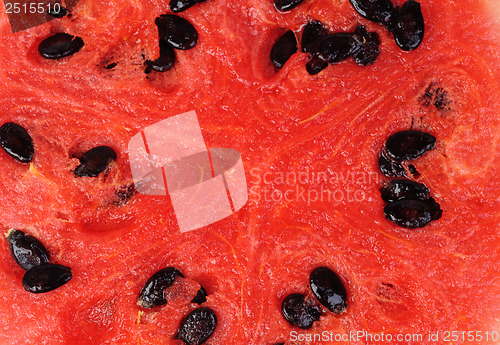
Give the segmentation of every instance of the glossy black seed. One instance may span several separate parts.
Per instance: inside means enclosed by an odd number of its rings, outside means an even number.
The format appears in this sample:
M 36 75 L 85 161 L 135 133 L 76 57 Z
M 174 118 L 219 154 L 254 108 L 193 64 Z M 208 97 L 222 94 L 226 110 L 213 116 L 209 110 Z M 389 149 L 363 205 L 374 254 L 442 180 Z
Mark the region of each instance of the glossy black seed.
M 395 16 L 391 27 L 396 43 L 402 50 L 409 51 L 416 49 L 422 42 L 424 35 L 425 27 L 423 15 L 422 15 L 420 3 L 413 0 L 408 0 L 403 5 L 399 11 Z
M 384 208 L 385 217 L 389 220 L 404 228 L 420 228 L 425 226 L 432 220 L 436 220 L 440 218 L 442 214 L 442 211 L 439 204 L 432 198 L 424 200 L 411 200 L 405 199 L 390 203 Z
M 398 162 L 391 159 L 382 151 L 380 156 L 379 159 L 379 168 L 382 173 L 386 176 L 391 177 L 400 177 L 405 176 L 405 168 Z
M 34 293 L 44 293 L 55 289 L 67 283 L 72 277 L 72 273 L 70 268 L 58 264 L 47 263 L 35 266 L 28 270 L 23 277 L 22 284 L 25 290 Z
M 208 300 L 206 299 L 207 293 L 203 286 L 200 285 L 200 289 L 198 290 L 197 294 L 191 301 L 191 303 L 195 303 L 199 305 L 200 305 Z
M 177 269 L 173 267 L 167 267 L 155 273 L 146 283 L 140 293 L 137 304 L 144 308 L 152 308 L 157 307 L 168 303 L 164 296 L 164 291 L 174 283 L 176 277 L 183 277 L 182 273 Z
M 12 122 L 8 122 L 3 124 L 0 128 L 0 145 L 5 152 L 17 160 L 23 163 L 30 163 L 34 155 L 34 148 L 32 139 L 26 130 L 21 126 Z
M 19 230 L 11 230 L 7 235 L 7 240 L 9 244 L 11 253 L 16 263 L 25 270 L 28 270 L 35 266 L 41 265 L 49 262 L 49 253 L 43 244 L 34 237 Z
M 319 302 L 329 309 L 331 311 L 337 314 L 344 312 L 347 307 L 347 292 L 339 276 L 327 267 L 318 267 L 311 272 L 310 277 L 310 287 Z
M 117 63 L 111 63 L 108 65 L 104 66 L 104 68 L 109 70 L 115 68 L 117 65 Z
M 39 44 L 38 49 L 39 52 L 42 57 L 48 59 L 58 59 L 72 55 L 79 51 L 84 45 L 83 40 L 79 37 L 70 35 L 66 33 L 57 33 L 45 39 Z
M 357 12 L 363 17 L 371 21 L 381 23 L 388 23 L 396 12 L 396 9 L 390 0 L 349 0 Z
M 322 60 L 327 61 L 330 63 L 334 63 L 339 62 L 346 59 L 352 55 L 359 47 L 359 43 L 354 39 L 354 35 L 351 33 L 333 33 L 335 34 L 330 34 L 324 37 L 319 44 L 317 52 L 317 56 Z
M 194 310 L 188 314 L 181 324 L 175 338 L 184 341 L 185 344 L 192 345 L 198 345 L 203 343 L 212 335 L 216 328 L 217 324 L 217 317 L 212 309 L 202 307 Z
M 424 132 L 412 130 L 398 132 L 390 136 L 387 140 L 385 145 L 385 149 L 388 157 L 397 161 L 410 160 L 415 159 L 421 156 L 426 152 L 435 148 L 436 138 L 430 134 Z
M 275 66 L 278 68 L 282 68 L 283 66 L 293 54 L 297 52 L 297 40 L 295 35 L 293 31 L 289 30 L 278 39 L 272 47 L 270 57 L 273 64 Z
M 312 21 L 305 25 L 302 35 L 301 41 L 302 51 L 305 52 L 312 53 L 316 52 L 318 46 L 321 40 L 327 35 L 328 31 L 326 27 L 322 23 L 318 21 Z
M 105 170 L 108 166 L 110 162 L 116 160 L 117 156 L 114 150 L 107 146 L 98 146 L 88 151 L 82 155 L 79 159 L 81 164 L 74 169 L 75 176 L 80 177 L 86 176 L 89 177 L 96 177 Z
M 166 14 L 154 19 L 159 31 L 160 40 L 164 40 L 170 44 L 174 49 L 187 50 L 193 48 L 197 44 L 198 36 L 197 31 L 191 23 L 185 19 L 176 15 Z
M 152 70 L 159 72 L 164 72 L 170 70 L 174 65 L 176 58 L 174 48 L 170 44 L 163 40 L 160 40 L 159 44 L 160 50 L 160 55 L 155 61 L 147 60 L 146 63 Z
M 353 54 L 353 57 L 356 63 L 362 66 L 366 66 L 374 63 L 379 55 L 379 49 L 380 41 L 377 33 L 373 32 L 367 32 L 363 26 L 359 26 L 355 32 L 355 39 L 358 41 L 359 47 Z
M 430 190 L 424 185 L 420 183 L 408 180 L 402 179 L 396 179 L 390 181 L 386 184 L 380 189 L 382 199 L 387 202 L 393 202 L 398 201 L 404 199 L 413 199 L 424 200 L 429 198 L 430 194 Z
M 61 18 L 67 15 L 68 14 L 68 10 L 64 7 L 59 4 L 59 6 L 53 6 L 55 5 L 50 6 L 47 13 L 51 16 L 57 18 Z
M 178 13 L 188 9 L 189 8 L 200 2 L 201 1 L 195 0 L 171 0 L 169 4 L 170 8 L 174 13 Z
M 282 12 L 286 11 L 290 11 L 292 9 L 296 7 L 301 3 L 304 1 L 302 0 L 274 0 L 274 5 L 275 9 Z
M 314 54 L 311 59 L 306 63 L 306 69 L 309 74 L 312 75 L 318 74 L 320 72 L 328 66 L 328 62 L 323 60 Z
M 292 325 L 304 329 L 308 329 L 312 327 L 314 321 L 318 321 L 320 317 L 320 312 L 317 306 L 312 305 L 305 301 L 305 296 L 301 294 L 293 294 L 286 296 L 282 303 L 282 314 L 286 321 Z

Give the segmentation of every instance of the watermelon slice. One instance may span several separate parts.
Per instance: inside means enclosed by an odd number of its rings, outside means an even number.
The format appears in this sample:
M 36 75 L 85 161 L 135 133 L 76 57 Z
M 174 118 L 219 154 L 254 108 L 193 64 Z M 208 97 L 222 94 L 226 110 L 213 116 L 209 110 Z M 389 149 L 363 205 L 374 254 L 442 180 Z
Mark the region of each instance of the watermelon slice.
M 81 0 L 66 6 L 71 14 L 13 33 L 6 6 L 0 8 L 0 126 L 11 122 L 21 127 L 33 143 L 31 158 L 27 136 L 5 131 L 0 137 L 0 228 L 6 235 L 16 229 L 38 240 L 51 256 L 34 268 L 58 265 L 70 269 L 61 285 L 43 293 L 28 292 L 22 282 L 29 271 L 33 286 L 41 276 L 20 267 L 11 253 L 8 237 L 0 241 L 0 344 L 225 344 L 439 344 L 496 344 L 500 339 L 500 155 L 499 151 L 500 125 L 500 13 L 496 0 L 419 1 L 426 32 L 416 49 L 402 50 L 393 19 L 370 20 L 358 13 L 350 1 L 243 1 L 231 2 L 216 0 L 185 2 L 111 0 L 107 2 Z M 172 194 L 151 195 L 138 188 L 131 164 L 129 141 L 150 126 L 194 110 L 206 148 L 228 148 L 240 154 L 249 198 L 245 205 L 213 223 L 181 232 Z M 423 184 L 442 211 L 442 216 L 419 228 L 404 228 L 386 218 L 380 190 L 395 178 L 384 176 L 379 167 L 380 155 L 390 135 L 411 129 L 435 136 L 435 146 L 416 159 L 392 162 L 403 169 L 399 178 Z M 307 23 L 319 21 L 327 34 L 361 32 L 376 43 L 379 53 L 370 64 L 357 64 L 358 45 L 341 61 L 327 64 L 313 76 L 305 66 L 320 53 L 301 51 L 301 35 Z M 149 278 L 169 266 L 182 273 L 157 289 L 166 303 L 149 306 L 137 302 Z M 165 16 L 185 7 L 178 15 L 195 28 L 197 40 L 177 41 L 164 33 Z M 279 69 L 269 59 L 275 42 L 291 29 L 299 46 Z M 292 324 L 297 316 L 311 317 L 310 328 Z M 325 290 L 341 299 L 338 303 L 325 302 Z M 283 301 L 302 301 L 283 314 Z M 329 279 L 311 275 L 319 269 L 328 273 Z M 405 7 L 403 0 L 392 1 L 396 10 Z

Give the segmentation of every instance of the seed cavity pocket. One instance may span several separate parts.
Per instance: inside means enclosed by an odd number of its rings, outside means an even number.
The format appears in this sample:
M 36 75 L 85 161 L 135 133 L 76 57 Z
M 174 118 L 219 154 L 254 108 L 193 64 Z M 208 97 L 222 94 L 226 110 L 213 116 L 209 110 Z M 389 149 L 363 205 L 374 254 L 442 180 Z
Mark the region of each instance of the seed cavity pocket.
M 390 181 L 380 189 L 382 199 L 388 203 L 384 208 L 384 214 L 387 219 L 404 228 L 421 228 L 427 225 L 431 221 L 440 219 L 442 215 L 442 211 L 440 206 L 430 195 L 430 190 L 423 184 L 408 180 L 402 179 L 396 179 Z M 403 176 L 414 177 L 419 177 L 420 175 L 414 166 L 410 164 L 407 168 L 401 163 L 411 160 L 417 159 L 423 155 L 428 151 L 434 149 L 436 142 L 436 138 L 428 133 L 412 130 L 407 130 L 392 134 L 387 140 L 379 158 L 379 167 L 381 172 L 385 175 L 391 177 L 399 177 Z

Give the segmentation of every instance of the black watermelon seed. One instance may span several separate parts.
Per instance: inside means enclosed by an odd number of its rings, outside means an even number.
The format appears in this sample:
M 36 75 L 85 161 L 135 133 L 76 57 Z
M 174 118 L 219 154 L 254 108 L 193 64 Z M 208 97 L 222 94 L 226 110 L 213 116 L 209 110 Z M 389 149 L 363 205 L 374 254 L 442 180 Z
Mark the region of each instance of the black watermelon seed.
M 357 12 L 363 17 L 371 21 L 386 24 L 384 23 L 389 23 L 396 12 L 396 10 L 394 6 L 390 0 L 349 0 Z
M 171 0 L 169 4 L 170 8 L 174 13 L 178 13 L 186 10 L 191 7 L 200 2 L 201 1 L 195 0 Z
M 412 130 L 398 132 L 390 136 L 387 140 L 385 146 L 387 156 L 397 161 L 410 160 L 418 158 L 428 151 L 433 149 L 435 146 L 436 138 L 430 134 L 424 132 Z
M 202 307 L 194 310 L 188 314 L 181 324 L 175 338 L 184 341 L 185 344 L 190 345 L 199 345 L 203 343 L 212 335 L 216 328 L 217 324 L 217 318 L 215 312 L 209 308 Z
M 9 244 L 11 253 L 16 263 L 25 270 L 28 270 L 35 266 L 38 266 L 42 264 L 49 263 L 49 253 L 42 243 L 34 237 L 19 230 L 11 230 L 7 235 L 7 240 Z
M 305 296 L 301 294 L 293 294 L 286 296 L 282 303 L 282 314 L 286 321 L 293 326 L 296 326 L 303 329 L 307 329 L 311 328 L 314 322 L 319 320 L 320 316 L 320 312 L 317 306 L 312 305 L 305 301 Z
M 423 15 L 422 15 L 420 3 L 413 0 L 408 0 L 403 5 L 393 20 L 391 29 L 397 44 L 402 50 L 409 51 L 416 49 L 421 43 L 424 37 L 425 25 Z
M 402 179 L 396 179 L 390 181 L 386 184 L 380 189 L 382 199 L 387 202 L 393 202 L 398 201 L 404 199 L 413 199 L 424 200 L 430 198 L 430 190 L 423 184 L 416 182 L 408 180 Z
M 177 276 L 183 277 L 182 273 L 177 269 L 173 267 L 167 267 L 155 273 L 146 283 L 142 289 L 139 296 L 137 304 L 144 308 L 152 308 L 157 307 L 168 303 L 164 296 L 164 291 L 173 284 Z
M 70 35 L 66 33 L 57 33 L 45 39 L 39 44 L 38 49 L 39 52 L 42 57 L 48 59 L 60 59 L 74 54 L 80 50 L 84 45 L 83 40 L 79 37 Z
M 320 59 L 328 62 L 333 63 L 339 62 L 346 59 L 352 55 L 359 47 L 359 46 L 352 33 L 333 33 L 335 34 L 330 34 L 324 37 L 319 44 L 317 54 Z
M 104 67 L 104 68 L 109 70 L 115 68 L 117 65 L 117 63 L 111 63 L 105 66 Z
M 9 122 L 3 124 L 0 128 L 0 145 L 5 152 L 20 162 L 25 163 L 30 163 L 34 155 L 34 148 L 32 139 L 26 130 L 21 126 L 15 123 Z
M 203 286 L 200 285 L 200 289 L 198 290 L 197 294 L 191 301 L 191 303 L 195 303 L 199 305 L 200 305 L 208 300 L 206 299 L 207 293 Z
M 49 6 L 49 8 L 47 12 L 50 16 L 57 18 L 61 18 L 67 15 L 68 14 L 68 10 L 64 7 L 59 4 L 61 3 L 55 3 L 59 5 L 60 6 L 55 6 L 55 4 L 51 6 Z
M 35 266 L 28 270 L 23 277 L 22 284 L 25 290 L 34 293 L 44 293 L 55 289 L 67 283 L 72 277 L 72 273 L 70 268 L 58 264 L 47 263 Z
M 386 176 L 391 177 L 400 177 L 405 176 L 405 169 L 400 163 L 393 160 L 387 157 L 387 156 L 382 149 L 382 151 L 378 162 L 380 171 Z
M 299 4 L 303 2 L 303 0 L 274 0 L 274 5 L 275 9 L 282 12 L 289 11 L 294 8 L 298 6 Z
M 426 226 L 430 221 L 439 219 L 442 215 L 442 211 L 439 204 L 432 198 L 425 200 L 411 200 L 405 199 L 390 203 L 384 209 L 385 217 L 389 220 L 404 228 L 420 228 Z
M 355 34 L 355 38 L 358 40 L 359 48 L 353 53 L 353 57 L 356 63 L 362 66 L 365 66 L 373 64 L 379 55 L 379 49 L 380 41 L 377 33 L 373 32 L 367 32 L 363 25 L 356 28 Z
M 328 66 L 328 62 L 323 60 L 314 54 L 311 59 L 306 64 L 306 69 L 309 74 L 312 75 L 318 74 L 320 72 Z
M 88 151 L 82 155 L 79 159 L 81 164 L 74 169 L 75 176 L 80 177 L 96 177 L 105 170 L 108 166 L 110 162 L 116 160 L 117 157 L 115 151 L 111 148 L 107 146 L 98 146 Z
M 327 34 L 327 29 L 321 22 L 317 21 L 312 21 L 305 25 L 302 35 L 301 41 L 302 51 L 312 54 L 317 51 L 317 48 L 320 42 Z
M 278 39 L 272 47 L 270 57 L 273 64 L 275 66 L 278 68 L 282 68 L 283 66 L 293 54 L 297 52 L 297 40 L 295 35 L 293 31 L 289 30 Z
M 347 307 L 347 292 L 339 276 L 327 267 L 318 267 L 311 272 L 310 277 L 310 285 L 311 289 L 318 300 L 322 304 L 331 311 L 337 314 L 343 313 Z
M 197 31 L 191 23 L 185 19 L 176 15 L 166 14 L 154 19 L 159 31 L 160 40 L 164 40 L 170 44 L 174 49 L 187 50 L 193 48 L 197 44 L 198 36 Z
M 160 56 L 155 60 L 152 61 L 147 59 L 146 63 L 151 69 L 160 72 L 164 72 L 170 70 L 174 65 L 176 58 L 174 48 L 170 44 L 163 40 L 160 40 L 159 44 L 160 50 Z

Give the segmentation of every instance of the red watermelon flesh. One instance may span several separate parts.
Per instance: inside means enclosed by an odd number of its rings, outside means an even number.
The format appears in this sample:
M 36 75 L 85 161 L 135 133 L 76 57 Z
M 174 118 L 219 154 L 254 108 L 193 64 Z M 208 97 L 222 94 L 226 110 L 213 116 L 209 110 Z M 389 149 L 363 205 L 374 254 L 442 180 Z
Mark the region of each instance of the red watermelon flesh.
M 68 17 L 13 34 L 2 7 L 0 30 L 0 122 L 16 122 L 32 136 L 36 153 L 31 164 L 22 164 L 0 151 L 0 225 L 5 234 L 11 228 L 23 230 L 39 239 L 50 250 L 52 261 L 71 267 L 74 276 L 68 284 L 45 294 L 30 294 L 21 287 L 24 271 L 15 264 L 5 239 L 0 245 L 0 344 L 183 344 L 174 338 L 182 318 L 197 306 L 189 302 L 200 283 L 208 291 L 206 306 L 215 310 L 219 325 L 206 344 L 335 344 L 335 340 L 320 342 L 306 338 L 327 331 L 329 335 L 362 331 L 372 334 L 423 334 L 423 340 L 388 341 L 394 344 L 433 344 L 428 335 L 439 332 L 440 343 L 448 330 L 461 334 L 456 344 L 467 343 L 460 332 L 477 331 L 484 337 L 468 343 L 492 344 L 500 323 L 499 178 L 500 81 L 499 25 L 491 4 L 478 1 L 420 1 L 427 26 L 423 43 L 414 52 L 401 52 L 388 30 L 359 16 L 348 1 L 307 0 L 288 13 L 278 13 L 270 1 L 207 1 L 178 14 L 193 23 L 200 37 L 195 49 L 178 52 L 175 67 L 166 73 L 144 73 L 144 60 L 158 57 L 158 33 L 153 19 L 170 11 L 167 2 L 80 1 Z M 208 146 L 238 149 L 243 158 L 249 190 L 248 205 L 231 216 L 201 229 L 180 233 L 169 197 L 135 194 L 126 145 L 131 137 L 147 126 L 189 110 L 195 110 Z M 411 128 L 422 130 L 437 137 L 436 148 L 415 161 L 420 178 L 443 208 L 443 216 L 420 230 L 403 229 L 385 219 L 379 189 L 385 179 L 377 166 L 379 151 L 390 134 Z M 312 77 L 306 71 L 307 54 L 296 52 L 279 72 L 270 64 L 269 53 L 275 40 L 289 28 L 298 33 L 311 18 L 322 21 L 332 32 L 351 31 L 360 23 L 381 36 L 381 54 L 373 65 L 362 67 L 349 60 L 329 67 Z M 349 297 L 347 312 L 339 316 L 325 311 L 309 331 L 290 326 L 280 313 L 281 300 L 290 293 L 310 294 L 307 277 L 318 266 L 328 266 L 342 277 Z M 151 274 L 167 266 L 177 267 L 188 279 L 165 307 L 146 311 L 135 304 L 142 287 Z M 119 155 L 108 171 L 95 178 L 76 178 L 73 172 L 82 153 L 100 144 L 112 147 Z M 81 36 L 86 45 L 75 55 L 59 60 L 45 60 L 38 54 L 37 45 L 56 31 Z M 434 105 L 436 91 L 447 101 L 444 107 Z M 377 344 L 361 336 L 348 344 Z M 295 342 L 294 333 L 303 337 Z

